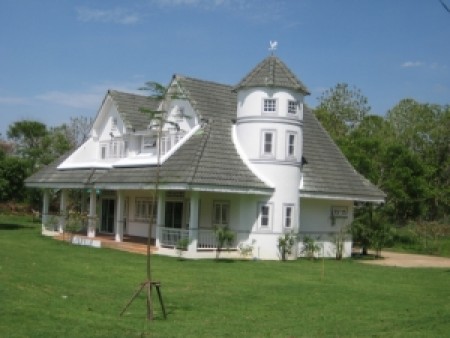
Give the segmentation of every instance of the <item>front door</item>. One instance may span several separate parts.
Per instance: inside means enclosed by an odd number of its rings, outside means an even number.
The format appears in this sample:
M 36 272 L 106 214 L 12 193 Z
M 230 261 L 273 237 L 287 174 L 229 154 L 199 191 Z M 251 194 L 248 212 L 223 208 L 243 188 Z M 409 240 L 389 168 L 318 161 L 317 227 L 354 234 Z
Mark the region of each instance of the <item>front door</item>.
M 115 204 L 115 200 L 113 199 L 103 199 L 102 202 L 102 214 L 101 221 L 100 232 L 107 233 L 113 233 L 114 231 L 114 224 Z
M 178 229 L 182 228 L 183 218 L 183 202 L 173 201 L 167 201 L 165 207 L 165 226 L 171 228 L 178 228 Z

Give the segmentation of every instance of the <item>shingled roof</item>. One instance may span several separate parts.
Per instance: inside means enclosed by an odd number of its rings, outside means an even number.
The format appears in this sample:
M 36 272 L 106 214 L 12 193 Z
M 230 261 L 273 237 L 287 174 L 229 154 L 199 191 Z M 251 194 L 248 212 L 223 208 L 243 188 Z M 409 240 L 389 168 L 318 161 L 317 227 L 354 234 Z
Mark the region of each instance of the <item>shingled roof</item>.
M 184 94 L 205 122 L 204 126 L 195 134 L 174 154 L 168 160 L 162 164 L 160 174 L 160 182 L 162 186 L 171 184 L 194 187 L 218 187 L 235 191 L 249 191 L 268 192 L 274 190 L 267 186 L 247 167 L 239 156 L 232 142 L 231 136 L 232 120 L 236 115 L 236 94 L 232 92 L 231 87 L 221 84 L 180 76 L 175 77 Z M 144 186 L 154 184 L 156 176 L 156 167 L 141 167 L 139 168 L 114 168 L 105 175 L 97 179 L 96 184 L 100 186 L 107 186 L 113 184 L 117 186 L 129 186 L 140 184 Z
M 137 95 L 126 93 L 121 92 L 113 90 L 109 90 L 108 92 L 117 108 L 118 111 L 122 118 L 127 129 L 141 130 L 146 128 L 150 122 L 150 118 L 148 114 L 143 113 L 141 110 L 143 108 L 154 110 L 158 109 L 159 104 L 158 100 L 153 99 L 147 96 Z
M 191 188 L 202 189 L 219 188 L 227 191 L 269 193 L 273 190 L 258 178 L 245 164 L 237 152 L 232 141 L 231 132 L 236 113 L 236 93 L 231 86 L 176 75 L 175 79 L 186 97 L 205 123 L 203 127 L 184 144 L 161 166 L 160 179 L 161 185 L 172 185 L 187 189 Z M 383 201 L 385 194 L 359 174 L 354 169 L 320 124 L 311 110 L 305 108 L 303 129 L 304 133 L 303 156 L 307 162 L 303 167 L 303 185 L 300 191 L 301 196 L 340 198 L 365 201 Z M 28 186 L 54 187 L 60 185 L 76 187 L 80 186 L 111 187 L 122 188 L 139 186 L 143 188 L 153 186 L 156 175 L 156 166 L 125 168 L 119 167 L 106 170 L 79 169 L 63 170 L 56 169 L 63 159 L 59 160 L 25 180 Z M 140 104 L 149 103 L 147 97 L 111 91 L 115 104 L 131 126 L 139 126 L 142 113 L 139 110 Z
M 303 142 L 304 146 L 303 151 L 303 155 L 307 162 L 303 168 L 303 186 L 301 190 L 302 195 L 318 196 L 325 195 L 332 197 L 341 197 L 350 196 L 353 200 L 370 201 L 383 201 L 386 195 L 379 189 L 357 172 L 348 161 L 341 151 L 322 126 L 310 109 L 304 109 Z
M 272 87 L 292 89 L 301 92 L 306 95 L 310 94 L 307 88 L 291 71 L 281 60 L 274 56 L 269 56 L 261 62 L 233 88 L 236 90 L 243 88 L 258 87 Z

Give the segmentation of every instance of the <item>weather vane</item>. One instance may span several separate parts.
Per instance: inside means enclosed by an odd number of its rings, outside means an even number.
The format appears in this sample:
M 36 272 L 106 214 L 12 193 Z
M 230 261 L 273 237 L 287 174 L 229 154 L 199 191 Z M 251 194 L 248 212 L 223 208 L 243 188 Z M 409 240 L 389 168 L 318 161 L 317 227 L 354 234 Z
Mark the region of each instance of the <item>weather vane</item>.
M 278 43 L 279 42 L 275 41 L 270 40 L 270 43 L 269 52 L 270 50 L 273 56 L 275 50 L 277 49 Z

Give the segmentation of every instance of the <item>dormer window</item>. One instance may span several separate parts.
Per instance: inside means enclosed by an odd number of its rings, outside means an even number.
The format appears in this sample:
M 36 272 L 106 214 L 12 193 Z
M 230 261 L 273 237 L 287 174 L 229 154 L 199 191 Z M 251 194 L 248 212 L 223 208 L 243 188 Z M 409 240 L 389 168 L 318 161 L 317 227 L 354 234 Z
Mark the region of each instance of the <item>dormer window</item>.
M 185 110 L 184 107 L 178 107 L 177 111 L 175 115 L 175 118 L 177 122 L 182 122 L 184 118 L 185 114 Z
M 288 114 L 297 114 L 298 102 L 293 100 L 289 100 L 288 103 Z
M 276 113 L 277 111 L 277 100 L 275 99 L 264 99 L 263 104 L 263 112 L 266 113 Z
M 143 136 L 142 139 L 142 151 L 144 152 L 156 147 L 156 138 L 152 136 Z

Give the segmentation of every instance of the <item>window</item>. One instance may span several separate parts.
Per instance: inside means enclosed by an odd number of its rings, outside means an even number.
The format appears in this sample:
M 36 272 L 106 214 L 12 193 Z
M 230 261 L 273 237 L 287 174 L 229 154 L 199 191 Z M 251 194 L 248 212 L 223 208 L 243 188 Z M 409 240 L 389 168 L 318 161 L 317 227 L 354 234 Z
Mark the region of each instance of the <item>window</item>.
M 296 155 L 296 133 L 290 132 L 288 132 L 287 135 L 287 146 L 286 144 L 287 150 L 287 157 L 290 158 L 295 157 Z
M 143 136 L 142 139 L 142 151 L 148 150 L 156 147 L 156 138 L 152 136 Z
M 213 225 L 216 226 L 228 226 L 229 224 L 230 208 L 229 202 L 219 201 L 217 201 L 213 203 Z
M 151 211 L 151 207 L 153 207 L 153 221 L 157 220 L 156 219 L 156 205 L 157 204 L 153 205 L 152 200 L 144 198 L 136 198 L 135 203 L 135 218 L 138 220 L 149 220 L 150 218 Z
M 275 154 L 275 131 L 263 131 L 262 134 L 262 151 L 261 149 L 262 156 L 268 156 L 273 157 Z
M 284 220 L 283 226 L 286 228 L 292 228 L 292 223 L 294 210 L 294 206 L 290 204 L 285 204 L 283 207 L 283 222 Z
M 101 159 L 106 159 L 107 153 L 107 149 L 106 145 L 102 145 L 101 148 Z
M 271 227 L 272 220 L 271 222 L 272 205 L 268 203 L 260 203 L 259 206 L 259 216 L 258 214 L 259 224 L 260 228 L 267 229 Z
M 185 116 L 185 111 L 184 107 L 178 107 L 177 112 L 175 115 L 176 121 L 179 122 L 183 121 L 183 120 Z
M 297 113 L 298 102 L 297 101 L 289 100 L 288 103 L 288 113 L 291 114 L 297 114 Z
M 277 111 L 277 100 L 275 99 L 264 99 L 263 108 L 263 112 L 268 113 L 273 113 Z
M 112 119 L 112 128 L 110 129 L 114 130 L 117 130 L 117 119 L 118 118 L 114 117 Z

